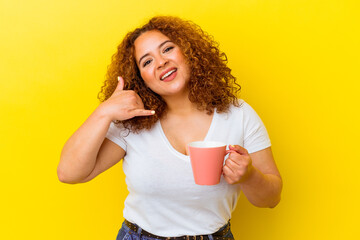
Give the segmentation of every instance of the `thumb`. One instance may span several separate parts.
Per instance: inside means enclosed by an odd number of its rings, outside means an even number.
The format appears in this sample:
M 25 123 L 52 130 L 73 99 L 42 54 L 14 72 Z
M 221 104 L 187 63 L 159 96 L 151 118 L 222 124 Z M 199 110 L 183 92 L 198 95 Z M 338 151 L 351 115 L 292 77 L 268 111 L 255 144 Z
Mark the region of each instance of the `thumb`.
M 122 91 L 124 88 L 124 81 L 122 77 L 120 76 L 118 76 L 118 84 L 115 90 L 116 91 Z

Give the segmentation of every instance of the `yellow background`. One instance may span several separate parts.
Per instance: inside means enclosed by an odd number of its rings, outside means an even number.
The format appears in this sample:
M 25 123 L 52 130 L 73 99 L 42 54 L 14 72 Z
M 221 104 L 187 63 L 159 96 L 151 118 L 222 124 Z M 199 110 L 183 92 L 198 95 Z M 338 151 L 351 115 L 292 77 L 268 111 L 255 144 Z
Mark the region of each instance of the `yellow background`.
M 66 140 L 98 105 L 97 95 L 111 57 L 124 34 L 156 14 L 175 15 L 192 20 L 214 36 L 220 44 L 220 49 L 228 54 L 229 64 L 242 87 L 241 96 L 254 107 L 265 123 L 272 139 L 274 155 L 284 180 L 282 202 L 274 209 L 261 209 L 253 207 L 242 196 L 233 217 L 232 223 L 235 239 L 359 239 L 359 125 L 359 20 L 357 16 L 360 10 L 357 1 L 331 0 L 248 0 L 214 1 L 199 0 L 165 1 L 66 0 L 60 1 L 38 0 L 0 0 L 0 127 L 1 145 L 0 188 L 1 198 L 0 239 L 63 239 L 70 240 L 115 239 L 122 220 L 123 202 L 127 193 L 120 163 L 87 184 L 69 185 L 59 183 L 56 173 L 60 152 Z

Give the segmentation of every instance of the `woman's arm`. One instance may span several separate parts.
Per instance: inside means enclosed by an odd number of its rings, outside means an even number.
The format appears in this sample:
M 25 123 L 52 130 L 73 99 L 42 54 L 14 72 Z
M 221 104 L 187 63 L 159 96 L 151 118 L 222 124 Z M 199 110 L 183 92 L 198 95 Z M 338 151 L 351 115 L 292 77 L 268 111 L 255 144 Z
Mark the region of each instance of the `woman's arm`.
M 91 174 L 95 169 L 96 164 L 98 173 L 99 169 L 100 165 L 103 172 L 121 160 L 125 154 L 125 151 L 115 144 L 110 141 L 105 139 L 111 121 L 97 109 L 89 117 L 80 127 L 68 140 L 65 144 L 62 151 L 59 164 L 57 170 L 59 181 L 66 183 L 75 183 L 84 182 Z M 108 168 L 104 168 L 105 164 Z
M 125 151 L 114 143 L 109 140 L 105 139 L 110 123 L 114 120 L 124 120 L 132 118 L 136 116 L 149 116 L 155 113 L 150 110 L 145 110 L 141 99 L 134 91 L 128 90 L 123 90 L 124 82 L 122 78 L 119 78 L 119 82 L 117 87 L 111 97 L 100 105 L 68 140 L 64 146 L 61 154 L 60 161 L 57 170 L 59 181 L 67 183 L 78 183 L 88 181 L 120 161 L 125 156 Z
M 223 170 L 225 179 L 229 184 L 234 184 L 239 183 L 243 192 L 249 201 L 254 205 L 258 207 L 268 207 L 273 208 L 280 202 L 282 187 L 282 180 L 273 158 L 272 152 L 270 147 L 250 154 L 245 149 L 237 145 L 235 146 L 230 146 L 230 150 L 235 150 L 236 152 L 230 153 Z

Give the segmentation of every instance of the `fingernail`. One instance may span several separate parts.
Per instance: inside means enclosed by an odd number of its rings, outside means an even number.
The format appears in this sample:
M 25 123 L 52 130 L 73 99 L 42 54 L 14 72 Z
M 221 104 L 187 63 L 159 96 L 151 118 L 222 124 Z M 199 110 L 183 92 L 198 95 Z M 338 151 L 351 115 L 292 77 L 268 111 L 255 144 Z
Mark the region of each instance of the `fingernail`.
M 117 79 L 118 79 L 119 82 L 120 80 L 120 76 L 119 75 Z
M 236 146 L 233 145 L 229 145 L 233 148 Z
M 151 114 L 155 114 L 155 111 L 153 110 L 152 109 Z

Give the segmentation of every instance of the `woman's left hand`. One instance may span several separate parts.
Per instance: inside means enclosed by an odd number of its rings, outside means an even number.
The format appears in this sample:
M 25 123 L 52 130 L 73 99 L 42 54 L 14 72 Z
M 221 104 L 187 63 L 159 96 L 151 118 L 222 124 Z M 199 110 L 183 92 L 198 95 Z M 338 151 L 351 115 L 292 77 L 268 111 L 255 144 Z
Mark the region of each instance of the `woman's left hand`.
M 226 159 L 225 164 L 223 167 L 223 175 L 226 181 L 230 184 L 234 184 L 243 182 L 251 175 L 254 170 L 254 167 L 253 167 L 251 158 L 249 154 L 246 149 L 238 145 L 229 145 L 230 153 L 228 158 Z

